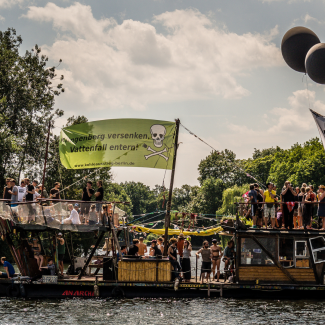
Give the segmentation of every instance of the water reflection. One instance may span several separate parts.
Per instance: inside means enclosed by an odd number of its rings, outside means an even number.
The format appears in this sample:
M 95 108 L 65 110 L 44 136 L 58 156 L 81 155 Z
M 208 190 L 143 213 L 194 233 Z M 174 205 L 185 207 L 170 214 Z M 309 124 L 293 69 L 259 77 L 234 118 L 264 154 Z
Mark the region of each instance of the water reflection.
M 278 324 L 324 324 L 323 307 L 325 303 L 317 301 L 277 301 L 222 299 L 149 299 L 115 300 L 91 299 L 85 300 L 81 299 L 51 300 L 34 300 L 10 299 L 2 298 L 0 302 L 0 324 L 61 324 L 158 324 Z

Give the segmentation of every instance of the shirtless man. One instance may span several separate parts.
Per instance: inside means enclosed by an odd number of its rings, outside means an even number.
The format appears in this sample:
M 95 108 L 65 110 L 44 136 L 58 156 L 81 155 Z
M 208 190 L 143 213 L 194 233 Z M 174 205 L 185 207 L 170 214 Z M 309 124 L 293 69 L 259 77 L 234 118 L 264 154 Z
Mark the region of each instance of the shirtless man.
M 142 237 L 139 238 L 139 243 L 135 246 L 138 246 L 139 250 L 138 251 L 138 255 L 140 256 L 144 256 L 145 254 L 146 252 L 147 254 L 147 246 L 148 245 L 144 244 L 143 240 L 144 242 L 144 238 Z
M 217 245 L 217 239 L 213 239 L 212 241 L 212 245 L 210 248 L 210 249 L 212 253 L 212 277 L 214 281 L 215 274 L 215 270 L 217 267 L 217 282 L 219 282 L 220 272 L 220 263 L 222 255 L 223 255 L 221 247 Z

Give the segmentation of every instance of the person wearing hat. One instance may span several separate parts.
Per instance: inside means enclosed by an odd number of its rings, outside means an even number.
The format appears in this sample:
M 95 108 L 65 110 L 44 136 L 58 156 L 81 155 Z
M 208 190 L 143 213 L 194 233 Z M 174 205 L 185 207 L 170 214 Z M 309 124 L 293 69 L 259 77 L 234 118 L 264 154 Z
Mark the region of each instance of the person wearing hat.
M 217 282 L 219 282 L 220 272 L 220 263 L 222 255 L 222 250 L 220 246 L 218 244 L 217 239 L 213 239 L 212 241 L 212 245 L 210 248 L 210 249 L 212 253 L 212 277 L 214 280 L 215 276 L 215 270 L 217 267 Z
M 162 255 L 161 250 L 159 249 L 157 245 L 157 241 L 156 240 L 152 240 L 151 243 L 150 252 L 150 256 L 160 257 L 161 259 Z
M 321 218 L 322 222 L 322 226 L 321 230 L 325 230 L 325 187 L 324 185 L 320 185 L 319 188 L 318 201 L 319 199 L 319 205 L 317 213 L 318 217 Z
M 65 241 L 61 232 L 59 232 L 56 237 L 57 239 L 58 251 L 58 255 L 59 267 L 61 275 L 63 276 L 63 272 L 64 268 L 63 262 L 65 253 Z
M 68 208 L 71 212 L 70 217 L 64 220 L 63 223 L 64 224 L 81 224 L 79 217 L 78 208 L 79 208 L 79 204 L 77 202 L 74 207 L 74 209 L 72 204 L 70 204 L 68 206 Z

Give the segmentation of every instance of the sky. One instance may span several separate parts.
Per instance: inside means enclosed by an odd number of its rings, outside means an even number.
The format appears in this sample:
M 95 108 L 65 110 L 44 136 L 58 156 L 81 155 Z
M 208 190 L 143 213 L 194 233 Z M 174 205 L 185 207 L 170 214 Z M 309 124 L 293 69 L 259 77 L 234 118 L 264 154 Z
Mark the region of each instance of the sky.
M 108 0 L 77 1 L 61 0 L 51 2 L 36 0 L 0 0 L 0 30 L 14 27 L 23 40 L 21 54 L 38 44 L 49 59 L 49 65 L 58 65 L 58 60 L 63 59 L 57 70 L 58 75 L 63 74 L 65 92 L 56 99 L 55 108 L 64 109 L 64 117 L 56 121 L 57 133 L 70 116 L 85 115 L 90 121 L 114 118 L 145 118 L 172 121 L 178 117 L 182 124 L 217 150 L 231 149 L 241 159 L 251 157 L 254 150 L 277 146 L 286 149 L 297 143 L 303 143 L 319 134 L 308 107 L 325 115 L 325 96 L 324 87 L 313 82 L 302 74 L 290 69 L 283 60 L 280 49 L 281 41 L 286 31 L 295 26 L 304 26 L 313 30 L 321 40 L 325 42 L 325 0 L 317 0 Z M 198 164 L 211 152 L 211 148 L 201 142 L 181 127 L 174 186 L 179 187 L 184 184 L 198 185 Z M 115 182 L 140 181 L 152 187 L 163 182 L 165 171 L 156 169 L 114 167 L 112 170 Z M 170 175 L 168 171 L 164 183 L 168 187 Z

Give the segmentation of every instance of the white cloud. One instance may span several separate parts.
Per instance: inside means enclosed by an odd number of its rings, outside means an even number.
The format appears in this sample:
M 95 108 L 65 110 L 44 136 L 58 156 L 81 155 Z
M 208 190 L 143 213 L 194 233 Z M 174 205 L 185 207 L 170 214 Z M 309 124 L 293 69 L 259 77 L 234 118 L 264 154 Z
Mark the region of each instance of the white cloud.
M 314 110 L 322 115 L 325 114 L 325 104 L 319 100 L 315 100 L 315 92 L 308 90 L 299 90 L 294 92 L 292 96 L 288 97 L 288 108 L 276 107 L 270 110 L 267 115 L 263 116 L 266 120 L 258 126 L 253 129 L 247 127 L 247 126 L 231 124 L 229 126 L 231 133 L 235 135 L 231 141 L 232 145 L 236 146 L 236 139 L 241 138 L 254 139 L 254 144 L 259 145 L 263 145 L 263 147 L 281 145 L 286 139 L 290 138 L 294 139 L 291 143 L 297 142 L 300 137 L 308 138 L 312 137 L 311 132 L 316 130 L 315 122 L 308 108 L 309 106 Z
M 4 21 L 6 19 L 4 17 L 0 15 L 0 21 Z
M 0 0 L 0 7 L 6 8 L 10 8 L 13 7 L 17 5 L 21 5 L 25 2 L 27 1 L 25 0 Z
M 120 25 L 112 18 L 95 19 L 89 6 L 76 3 L 65 9 L 49 2 L 45 7 L 30 7 L 25 17 L 32 20 L 52 23 L 58 34 L 55 42 L 42 47 L 52 60 L 62 58 L 65 65 L 60 73 L 65 74 L 66 101 L 78 101 L 89 107 L 118 108 L 129 106 L 135 109 L 145 109 L 147 103 L 210 98 L 218 96 L 225 98 L 240 98 L 251 93 L 238 82 L 238 77 L 247 76 L 254 69 L 283 65 L 279 49 L 272 41 L 278 32 L 277 27 L 265 34 L 249 33 L 240 35 L 219 28 L 215 22 L 196 10 L 177 10 L 155 16 L 151 24 L 132 20 L 124 20 Z M 158 33 L 154 24 L 162 25 L 165 34 Z

